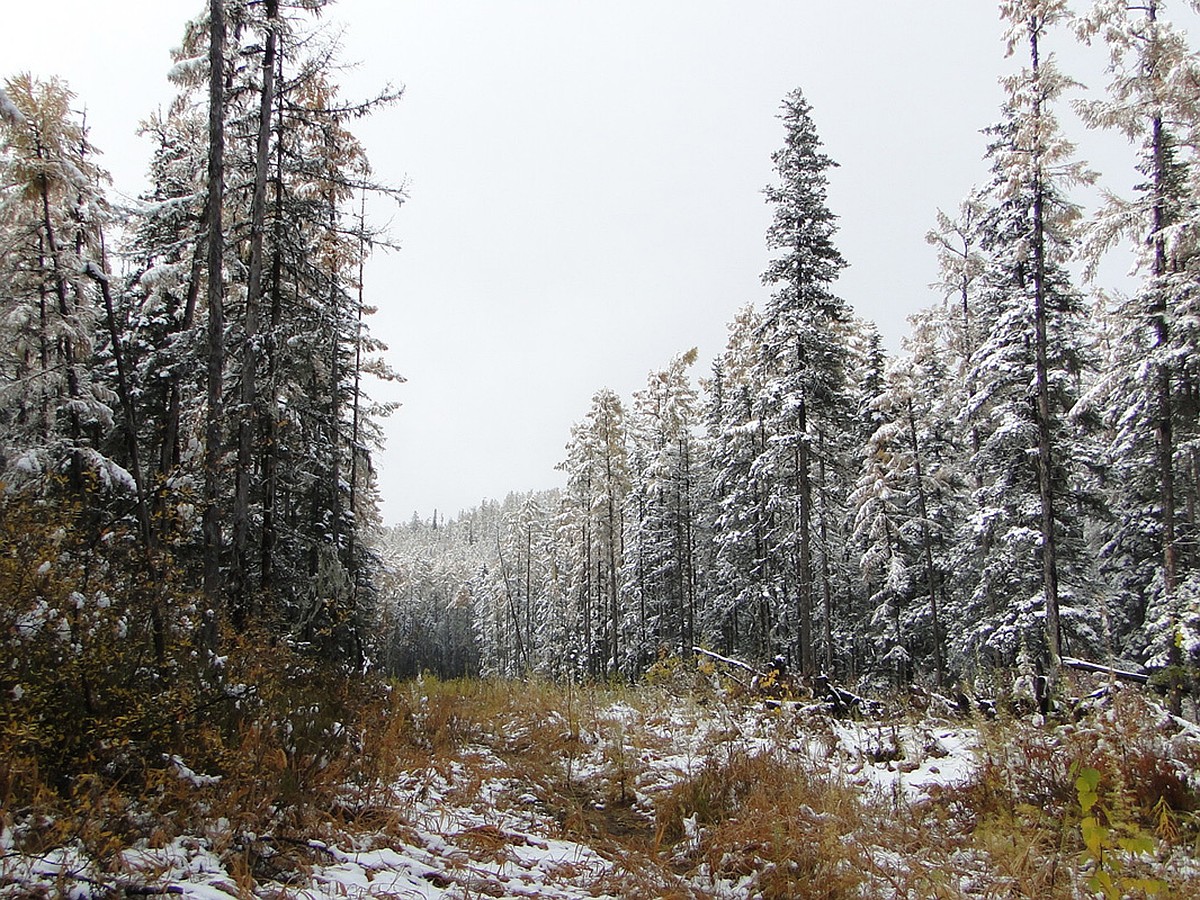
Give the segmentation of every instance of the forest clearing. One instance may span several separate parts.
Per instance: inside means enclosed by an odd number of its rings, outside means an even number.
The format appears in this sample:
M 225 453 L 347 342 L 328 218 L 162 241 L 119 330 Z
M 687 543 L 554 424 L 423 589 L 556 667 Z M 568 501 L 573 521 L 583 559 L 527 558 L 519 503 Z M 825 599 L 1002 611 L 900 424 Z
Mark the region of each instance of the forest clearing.
M 205 898 L 943 898 L 1200 898 L 1200 58 L 1187 30 L 1200 24 L 1200 0 L 1005 0 L 997 4 L 995 103 L 935 114 L 985 143 L 973 185 L 949 213 L 924 193 L 935 284 L 882 283 L 877 297 L 851 296 L 833 174 L 811 99 L 828 85 L 790 40 L 836 44 L 849 73 L 869 42 L 913 58 L 915 43 L 844 12 L 821 33 L 813 4 L 764 4 L 754 27 L 783 41 L 789 90 L 772 74 L 724 109 L 778 99 L 767 187 L 750 188 L 714 165 L 702 134 L 744 135 L 707 105 L 719 91 L 691 79 L 752 68 L 759 44 L 722 42 L 746 10 L 724 2 L 624 4 L 665 29 L 649 59 L 683 39 L 698 61 L 613 97 L 610 80 L 633 32 L 602 3 L 559 4 L 537 41 L 519 15 L 490 30 L 480 1 L 466 30 L 439 4 L 361 3 L 360 14 L 444 53 L 479 39 L 533 74 L 533 118 L 521 119 L 490 70 L 438 111 L 473 126 L 467 142 L 431 126 L 436 152 L 491 182 L 520 182 L 518 158 L 566 160 L 572 184 L 496 210 L 487 190 L 463 202 L 448 178 L 428 192 L 449 211 L 421 259 L 455 253 L 425 295 L 372 279 L 371 258 L 400 243 L 379 213 L 409 208 L 409 184 L 376 171 L 358 128 L 401 104 L 405 87 L 350 90 L 333 0 L 205 0 L 181 26 L 164 77 L 172 96 L 136 126 L 150 148 L 142 186 L 115 188 L 89 124 L 87 99 L 54 73 L 12 72 L 0 93 L 0 898 L 174 896 Z M 549 390 L 596 335 L 588 315 L 618 323 L 598 359 L 613 366 L 636 335 L 670 336 L 675 356 L 637 356 L 644 388 L 595 390 L 582 418 L 560 429 L 561 455 L 540 487 L 505 485 L 474 507 L 384 522 L 385 420 L 397 410 L 405 365 L 370 323 L 384 301 L 424 341 L 449 337 L 418 393 L 477 363 L 464 338 L 480 332 L 540 379 L 536 389 L 486 363 L 410 442 L 437 448 L 466 395 L 503 416 L 461 423 L 472 462 L 441 473 L 445 491 L 507 455 L 534 456 L 532 419 L 562 413 Z M 674 84 L 705 111 L 670 120 L 686 151 L 648 153 L 650 127 L 623 134 L 601 156 L 646 163 L 650 176 L 590 244 L 575 235 L 624 180 L 565 147 L 595 149 L 599 108 L 631 106 Z M 737 287 L 705 291 L 741 245 L 745 222 L 707 194 L 720 175 L 764 212 L 757 301 Z M 852 139 L 859 101 L 819 110 L 858 167 L 840 186 L 891 169 L 891 138 L 906 128 L 884 101 L 868 138 Z M 894 348 L 862 308 L 929 291 Z M 1118 171 L 1094 172 L 1074 141 L 1082 133 L 1124 142 Z M 686 315 L 616 314 L 638 290 L 687 300 Z M 702 358 L 692 314 L 701 304 L 733 315 Z M 703 218 L 720 242 L 683 238 L 685 257 L 657 239 Z M 1088 53 L 1103 59 L 1103 82 L 1090 93 L 1066 70 Z M 551 276 L 551 232 L 572 238 L 569 278 Z M 503 296 L 490 259 L 518 262 L 519 300 Z M 545 90 L 572 72 L 596 88 L 555 104 Z M 926 146 L 913 172 L 895 172 L 883 195 L 945 162 Z M 516 249 L 499 241 L 520 212 L 539 227 Z M 892 238 L 878 238 L 855 264 L 885 271 Z M 664 270 L 609 251 L 652 243 Z M 911 2 L 905 14 L 944 28 L 948 10 Z M 385 473 L 413 483 L 436 482 L 433 467 Z M 455 316 L 447 301 L 474 290 L 475 315 Z M 869 64 L 854 89 L 887 87 Z M 852 225 L 885 225 L 873 201 Z M 555 366 L 530 362 L 541 344 L 557 349 Z M 45 26 L 17 3 L 30 41 Z M 123 24 L 86 37 L 124 41 Z M 471 291 L 454 277 L 479 263 Z M 661 187 L 686 169 L 682 191 Z
M 130 780 L 96 776 L 56 803 L 11 756 L 1 772 L 8 810 L 0 838 L 0 897 L 177 895 L 221 900 L 238 897 L 543 898 L 1032 898 L 1200 896 L 1200 728 L 1169 715 L 1144 689 L 1108 684 L 1098 676 L 1072 677 L 1070 688 L 1090 693 L 1044 722 L 1035 713 L 963 714 L 937 695 L 882 698 L 884 717 L 837 716 L 821 701 L 751 694 L 708 663 L 693 671 L 666 660 L 641 686 L 587 687 L 532 682 L 419 679 L 403 683 L 343 684 L 317 708 L 272 707 L 264 681 L 257 714 L 244 718 L 230 747 L 207 731 L 148 764 L 136 789 Z

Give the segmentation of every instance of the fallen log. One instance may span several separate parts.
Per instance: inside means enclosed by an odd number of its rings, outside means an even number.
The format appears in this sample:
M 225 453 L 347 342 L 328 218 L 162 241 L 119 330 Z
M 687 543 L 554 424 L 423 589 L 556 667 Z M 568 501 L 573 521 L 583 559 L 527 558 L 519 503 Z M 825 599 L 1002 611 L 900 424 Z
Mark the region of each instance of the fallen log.
M 1145 673 L 1123 670 L 1070 657 L 1062 657 L 1062 665 L 1069 668 L 1108 676 L 1117 680 L 1144 685 L 1149 683 L 1150 676 Z
M 814 695 L 823 701 L 826 708 L 831 714 L 839 717 L 848 715 L 861 714 L 874 718 L 882 716 L 884 712 L 883 706 L 877 701 L 865 698 L 845 689 L 837 687 L 825 674 L 819 674 L 814 681 Z
M 722 655 L 695 645 L 692 650 L 696 653 L 701 654 L 719 662 L 742 669 L 754 675 L 762 675 L 766 674 L 743 661 L 728 657 Z

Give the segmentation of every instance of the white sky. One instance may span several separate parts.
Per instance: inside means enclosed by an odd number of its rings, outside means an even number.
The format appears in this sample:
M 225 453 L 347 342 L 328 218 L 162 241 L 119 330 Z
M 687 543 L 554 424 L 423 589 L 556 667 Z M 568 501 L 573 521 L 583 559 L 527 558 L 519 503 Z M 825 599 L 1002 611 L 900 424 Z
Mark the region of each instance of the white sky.
M 345 95 L 363 98 L 387 82 L 407 88 L 402 102 L 356 128 L 382 178 L 409 184 L 411 199 L 399 212 L 380 206 L 403 250 L 374 260 L 368 270 L 368 300 L 381 308 L 372 328 L 390 345 L 389 362 L 409 379 L 395 394 L 404 404 L 388 423 L 389 446 L 378 460 L 387 521 L 455 512 L 509 492 L 555 486 L 570 425 L 584 416 L 594 391 L 609 386 L 626 397 L 673 354 L 699 346 L 698 376 L 725 344 L 727 324 L 739 306 L 766 296 L 759 279 L 768 259 L 763 237 L 771 215 L 760 191 L 772 178 L 770 155 L 782 142 L 778 105 L 789 89 L 803 88 L 827 151 L 841 166 L 832 172 L 828 203 L 840 219 L 839 246 L 850 265 L 836 287 L 861 315 L 877 321 L 890 348 L 898 348 L 907 315 L 934 300 L 935 256 L 923 239 L 939 207 L 952 212 L 973 184 L 986 180 L 983 128 L 997 119 L 1001 95 L 996 79 L 1006 68 L 996 3 L 984 0 L 340 0 L 326 18 L 345 24 L 344 60 L 361 64 L 342 78 Z M 202 0 L 58 0 L 50 5 L 11 1 L 0 16 L 0 77 L 23 71 L 63 77 L 77 93 L 119 193 L 140 191 L 150 145 L 135 135 L 137 123 L 172 96 L 165 75 L 185 20 L 203 9 Z M 1082 154 L 1122 192 L 1132 183 L 1120 139 L 1081 133 Z M 1103 87 L 1101 52 L 1086 53 L 1058 36 L 1062 66 L 1098 91 Z

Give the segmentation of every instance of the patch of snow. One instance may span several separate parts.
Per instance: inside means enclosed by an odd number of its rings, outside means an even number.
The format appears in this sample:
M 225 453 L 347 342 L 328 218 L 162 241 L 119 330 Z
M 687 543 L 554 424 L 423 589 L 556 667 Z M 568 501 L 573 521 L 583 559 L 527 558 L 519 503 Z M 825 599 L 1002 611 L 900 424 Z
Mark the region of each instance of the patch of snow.
M 25 116 L 16 106 L 3 88 L 0 88 L 0 117 L 6 120 L 15 127 L 21 127 L 25 126 L 27 121 Z
M 203 787 L 218 784 L 222 780 L 221 776 L 199 774 L 186 765 L 182 759 L 177 755 L 172 754 L 167 757 L 173 768 L 177 777 L 181 780 L 187 781 L 196 787 Z
M 937 789 L 960 785 L 969 779 L 977 767 L 976 750 L 978 737 L 974 729 L 943 727 L 930 732 L 913 725 L 883 726 L 877 723 L 835 721 L 832 726 L 838 740 L 838 754 L 844 771 L 857 786 L 874 788 L 880 795 L 909 803 L 927 801 Z

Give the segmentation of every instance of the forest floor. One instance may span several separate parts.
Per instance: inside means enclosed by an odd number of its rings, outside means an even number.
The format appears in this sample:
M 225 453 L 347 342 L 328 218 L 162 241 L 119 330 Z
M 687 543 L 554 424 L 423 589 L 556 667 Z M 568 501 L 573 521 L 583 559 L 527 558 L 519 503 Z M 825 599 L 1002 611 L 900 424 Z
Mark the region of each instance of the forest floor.
M 182 753 L 165 761 L 153 815 L 130 800 L 120 814 L 138 828 L 58 830 L 57 841 L 33 841 L 38 818 L 9 806 L 0 827 L 0 897 L 173 895 L 220 900 L 237 897 L 546 898 L 793 898 L 1200 897 L 1200 728 L 1169 714 L 1142 690 L 1113 686 L 1049 721 L 1004 710 L 994 719 L 957 714 L 935 697 L 886 699 L 884 717 L 838 716 L 813 698 L 767 698 L 718 683 L 717 674 L 685 675 L 677 671 L 636 688 L 573 687 L 534 683 L 418 680 L 384 687 L 384 713 L 349 742 L 355 752 L 308 759 L 245 741 L 241 752 L 258 756 L 259 775 L 241 780 L 196 770 Z M 319 801 L 295 788 L 318 772 L 325 790 Z M 1071 686 L 1082 695 L 1106 685 L 1082 678 Z

